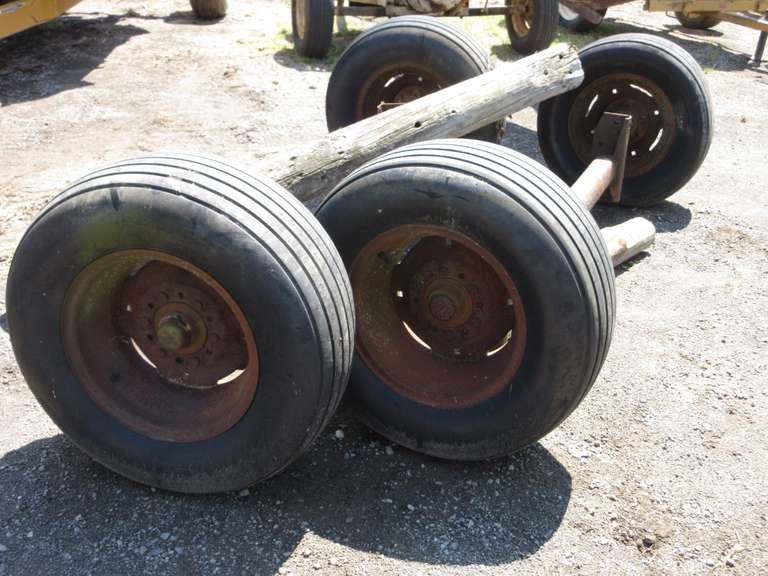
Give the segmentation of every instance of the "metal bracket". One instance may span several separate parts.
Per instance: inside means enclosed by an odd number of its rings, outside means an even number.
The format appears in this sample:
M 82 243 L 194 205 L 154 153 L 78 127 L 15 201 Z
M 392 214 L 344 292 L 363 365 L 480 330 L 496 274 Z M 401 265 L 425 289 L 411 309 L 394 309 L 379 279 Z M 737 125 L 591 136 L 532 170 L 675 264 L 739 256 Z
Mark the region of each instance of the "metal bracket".
M 592 147 L 592 154 L 595 159 L 601 157 L 611 159 L 614 163 L 614 176 L 609 186 L 611 201 L 617 204 L 620 200 L 626 162 L 629 138 L 631 130 L 632 117 L 625 114 L 606 112 L 601 116 L 595 129 Z

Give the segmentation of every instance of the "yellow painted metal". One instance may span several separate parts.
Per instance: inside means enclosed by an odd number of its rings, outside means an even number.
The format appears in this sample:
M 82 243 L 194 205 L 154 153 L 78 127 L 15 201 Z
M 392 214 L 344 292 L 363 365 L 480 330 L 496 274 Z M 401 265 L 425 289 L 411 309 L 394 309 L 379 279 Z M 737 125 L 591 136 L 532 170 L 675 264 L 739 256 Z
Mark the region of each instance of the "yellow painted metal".
M 6 1 L 0 0 L 0 39 L 51 20 L 61 15 L 82 0 L 16 0 Z
M 768 0 L 646 0 L 646 10 L 653 11 L 676 12 L 745 12 L 749 11 L 754 12 L 768 12 Z

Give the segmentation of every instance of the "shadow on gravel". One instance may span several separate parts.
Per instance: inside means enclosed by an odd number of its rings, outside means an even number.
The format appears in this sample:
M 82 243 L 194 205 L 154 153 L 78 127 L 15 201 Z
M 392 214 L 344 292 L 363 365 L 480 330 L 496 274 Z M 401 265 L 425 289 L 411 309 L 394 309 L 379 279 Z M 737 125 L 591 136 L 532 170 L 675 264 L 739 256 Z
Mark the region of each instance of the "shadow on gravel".
M 591 212 L 601 227 L 616 225 L 635 217 L 643 217 L 651 221 L 655 226 L 658 234 L 672 233 L 682 230 L 690 224 L 692 217 L 691 210 L 672 201 L 667 200 L 645 209 L 635 208 L 626 208 L 602 204 L 598 204 Z
M 0 541 L 6 549 L 0 556 L 0 573 L 82 574 L 272 574 L 292 556 L 291 564 L 328 567 L 331 555 L 339 558 L 339 566 L 345 566 L 344 546 L 390 558 L 437 565 L 500 565 L 530 556 L 549 540 L 562 521 L 571 493 L 571 476 L 550 453 L 538 444 L 502 461 L 468 464 L 443 462 L 397 448 L 389 455 L 382 440 L 354 422 L 338 419 L 307 455 L 275 479 L 252 488 L 249 495 L 186 496 L 152 490 L 121 478 L 91 461 L 61 435 L 35 441 L 6 455 L 0 462 L 0 526 Z M 322 538 L 312 537 L 297 554 L 296 546 L 311 533 Z M 342 440 L 335 436 L 337 428 L 346 431 Z
M 85 77 L 100 66 L 114 49 L 128 41 L 134 36 L 146 33 L 144 29 L 129 24 L 118 24 L 121 18 L 117 16 L 84 17 L 72 15 L 65 15 L 46 24 L 32 28 L 0 41 L 0 107 L 48 97 L 69 90 L 89 85 Z

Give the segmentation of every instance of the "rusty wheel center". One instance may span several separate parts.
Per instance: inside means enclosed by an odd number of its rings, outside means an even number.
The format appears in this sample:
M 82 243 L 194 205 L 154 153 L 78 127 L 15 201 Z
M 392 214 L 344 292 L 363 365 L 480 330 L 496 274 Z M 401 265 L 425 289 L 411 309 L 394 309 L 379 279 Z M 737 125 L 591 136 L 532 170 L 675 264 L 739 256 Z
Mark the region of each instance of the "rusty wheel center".
M 213 437 L 229 429 L 245 414 L 253 399 L 258 380 L 258 354 L 251 329 L 237 304 L 221 285 L 203 271 L 182 260 L 164 253 L 141 250 L 115 252 L 97 260 L 79 274 L 67 292 L 62 315 L 62 330 L 65 349 L 71 365 L 87 392 L 102 409 L 134 430 L 154 438 L 173 441 L 198 441 Z
M 569 114 L 569 134 L 576 153 L 581 161 L 587 164 L 592 160 L 592 146 L 597 125 L 603 114 L 607 112 L 626 114 L 632 116 L 632 123 L 625 170 L 625 177 L 635 177 L 652 170 L 665 158 L 675 140 L 676 116 L 671 101 L 658 85 L 646 78 L 631 74 L 610 74 L 592 82 L 577 96 Z
M 417 67 L 404 67 L 390 68 L 372 74 L 362 89 L 357 108 L 358 118 L 365 118 L 412 101 L 430 93 L 440 90 L 442 86 L 438 78 L 428 71 Z
M 513 27 L 516 35 L 519 37 L 524 37 L 528 35 L 532 27 L 533 17 L 533 0 L 513 0 L 510 6 Z
M 507 272 L 489 252 L 464 235 L 449 229 L 427 225 L 409 225 L 394 229 L 375 238 L 360 252 L 352 266 L 352 282 L 358 314 L 358 352 L 365 362 L 388 386 L 413 399 L 433 406 L 456 407 L 476 404 L 500 392 L 507 384 L 519 366 L 525 346 L 526 334 L 525 314 L 517 288 Z

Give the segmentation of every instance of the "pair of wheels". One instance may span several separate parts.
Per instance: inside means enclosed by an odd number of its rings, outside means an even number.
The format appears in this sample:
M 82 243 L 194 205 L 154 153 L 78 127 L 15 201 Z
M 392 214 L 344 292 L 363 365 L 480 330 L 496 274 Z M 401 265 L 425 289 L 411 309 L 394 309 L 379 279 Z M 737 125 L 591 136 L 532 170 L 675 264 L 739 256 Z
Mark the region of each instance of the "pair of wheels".
M 505 21 L 512 48 L 522 54 L 529 54 L 548 48 L 556 34 L 558 15 L 558 0 L 506 0 Z M 298 53 L 304 56 L 315 58 L 323 58 L 328 53 L 332 38 L 334 19 L 334 0 L 292 0 L 292 28 L 295 47 Z
M 560 423 L 584 397 L 599 371 L 610 344 L 615 303 L 611 264 L 597 225 L 563 182 L 535 162 L 495 144 L 466 140 L 445 140 L 412 145 L 390 153 L 360 168 L 337 186 L 313 215 L 278 185 L 220 161 L 189 155 L 153 156 L 120 163 L 88 175 L 52 201 L 24 235 L 11 264 L 6 295 L 9 330 L 17 361 L 33 393 L 57 425 L 92 458 L 134 480 L 174 491 L 209 492 L 241 488 L 277 473 L 305 451 L 334 413 L 350 378 L 349 400 L 363 420 L 394 441 L 423 452 L 458 460 L 501 456 L 535 441 Z
M 710 98 L 703 72 L 691 56 L 672 42 L 647 35 L 625 34 L 602 39 L 583 48 L 579 54 L 586 79 L 580 88 L 540 104 L 538 112 L 538 137 L 540 148 L 548 166 L 568 183 L 574 182 L 593 158 L 592 149 L 597 125 L 604 112 L 623 113 L 632 115 L 632 130 L 628 149 L 621 204 L 632 206 L 649 206 L 664 200 L 683 186 L 697 171 L 708 151 L 712 135 L 712 115 Z M 420 16 L 407 16 L 390 20 L 366 31 L 353 41 L 339 59 L 330 78 L 326 98 L 326 117 L 329 130 L 337 129 L 489 70 L 491 65 L 488 55 L 471 36 L 440 19 Z M 499 142 L 501 135 L 500 125 L 491 125 L 471 134 L 471 138 Z

